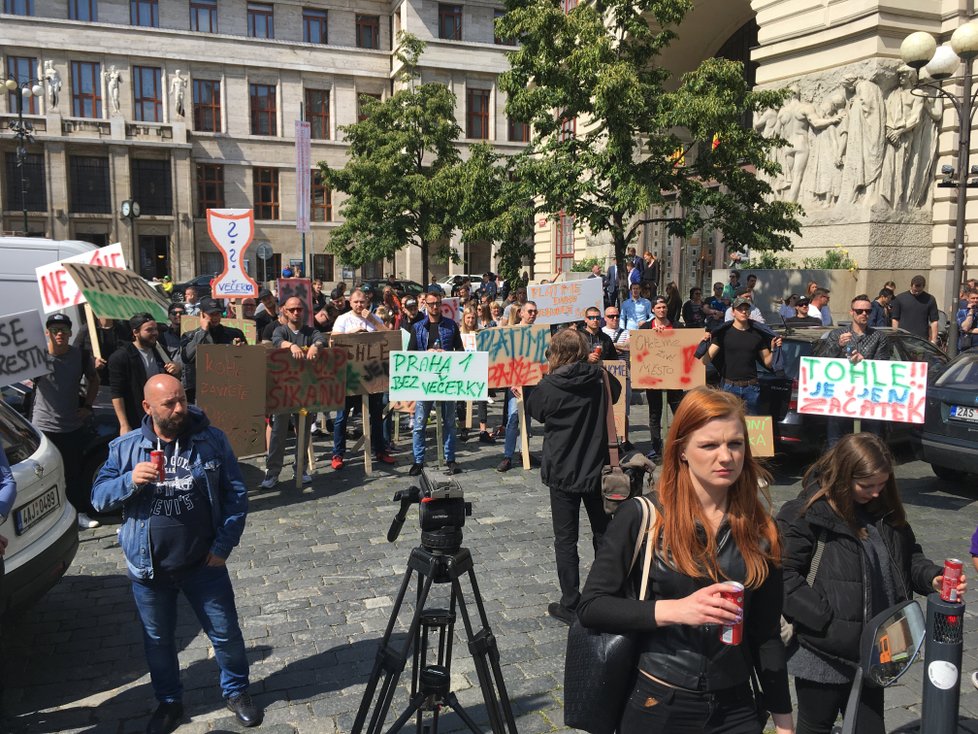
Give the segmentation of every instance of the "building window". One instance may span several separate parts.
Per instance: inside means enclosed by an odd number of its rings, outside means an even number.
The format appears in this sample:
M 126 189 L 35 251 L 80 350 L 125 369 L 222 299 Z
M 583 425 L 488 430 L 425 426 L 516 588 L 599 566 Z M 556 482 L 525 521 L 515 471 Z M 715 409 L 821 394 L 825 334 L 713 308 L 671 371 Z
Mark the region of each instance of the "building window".
M 97 22 L 98 18 L 97 7 L 97 0 L 68 0 L 68 15 L 69 19 L 78 21 Z
M 251 131 L 252 135 L 264 135 L 273 136 L 277 135 L 276 90 L 274 85 L 257 84 L 251 83 L 250 89 Z
M 325 254 L 314 254 L 312 257 L 312 278 L 325 281 L 332 281 L 334 274 L 334 256 Z
M 159 27 L 159 13 L 158 0 L 130 0 L 130 23 L 135 26 L 150 27 Z
M 47 212 L 47 206 L 44 170 L 44 155 L 39 153 L 27 153 L 23 156 L 22 165 L 18 165 L 18 156 L 14 153 L 7 153 L 5 157 L 6 177 L 5 194 L 5 209 L 12 211 L 17 210 L 23 210 L 35 212 Z
M 33 96 L 26 98 L 22 97 L 20 89 L 27 85 L 37 72 L 37 59 L 32 57 L 8 56 L 6 60 L 6 74 L 8 79 L 12 79 L 19 82 L 19 87 L 15 90 L 8 93 L 8 111 L 15 114 L 18 110 L 22 100 L 24 104 L 24 114 L 37 114 L 37 98 Z
M 323 44 L 327 44 L 327 11 L 319 9 L 303 8 L 303 40 L 308 43 Z
M 134 102 L 134 119 L 143 122 L 162 122 L 161 70 L 158 68 L 134 66 L 132 71 Z
M 366 15 L 356 14 L 356 43 L 357 47 L 371 49 L 379 49 L 379 16 L 373 15 Z
M 322 222 L 327 222 L 332 221 L 332 206 L 331 191 L 323 181 L 321 172 L 317 170 L 313 170 L 311 174 L 311 202 L 310 217 L 311 221 Z
M 305 116 L 310 123 L 312 139 L 330 139 L 329 92 L 325 90 L 307 89 L 305 93 Z
M 274 38 L 274 28 L 273 5 L 262 3 L 249 2 L 247 5 L 248 35 L 251 37 L 262 38 Z
M 561 142 L 572 140 L 576 137 L 576 117 L 566 117 L 562 119 L 559 137 Z
M 494 41 L 496 45 L 516 45 L 512 39 L 502 38 L 496 33 L 494 33 Z M 494 9 L 494 27 L 499 20 L 506 15 L 506 11 L 501 9 Z
M 578 4 L 578 0 L 562 0 L 562 4 L 565 15 L 575 8 Z
M 224 208 L 225 204 L 224 183 L 224 166 L 220 164 L 206 164 L 200 163 L 196 166 L 198 217 L 206 217 L 206 210 L 210 208 L 217 209 Z
M 574 218 L 561 212 L 556 223 L 555 260 L 555 272 L 570 272 L 574 262 L 574 247 L 575 237 L 574 228 L 575 222 Z
M 454 40 L 458 41 L 462 40 L 462 5 L 439 4 L 439 38 L 446 40 Z
M 277 220 L 279 216 L 279 169 L 268 167 L 257 167 L 253 169 L 254 187 L 254 215 L 256 220 Z
M 142 214 L 155 215 L 173 215 L 171 165 L 169 159 L 131 159 L 131 183 L 133 198 L 140 203 Z
M 530 128 L 529 124 L 515 120 L 510 117 L 508 125 L 508 138 L 510 142 L 529 142 L 530 138 Z
M 489 133 L 490 127 L 489 123 L 490 97 L 490 90 L 468 88 L 467 93 L 467 137 L 473 139 L 489 139 Z
M 217 0 L 190 0 L 190 30 L 199 32 L 210 33 L 218 33 L 218 11 Z
M 71 66 L 72 100 L 72 112 L 74 117 L 102 118 L 102 105 L 100 81 L 101 71 L 100 64 L 96 62 L 72 61 Z
M 69 156 L 70 211 L 78 213 L 111 213 L 113 209 L 110 198 L 109 175 L 109 157 L 85 156 Z
M 382 98 L 381 94 L 363 93 L 358 93 L 358 104 L 357 121 L 361 122 L 366 119 L 367 115 L 364 108 L 368 107 L 370 102 L 374 100 L 379 102 Z
M 201 79 L 193 80 L 194 130 L 202 132 L 218 132 L 222 131 L 220 81 Z
M 13 15 L 30 16 L 34 16 L 34 4 L 33 0 L 4 0 L 4 13 Z

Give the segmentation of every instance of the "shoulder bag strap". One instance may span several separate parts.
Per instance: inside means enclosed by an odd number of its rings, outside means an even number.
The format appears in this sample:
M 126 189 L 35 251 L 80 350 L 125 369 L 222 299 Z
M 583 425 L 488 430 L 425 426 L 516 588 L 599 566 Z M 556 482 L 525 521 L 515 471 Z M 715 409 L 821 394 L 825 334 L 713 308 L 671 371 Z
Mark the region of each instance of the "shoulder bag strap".
M 602 367 L 602 372 L 606 402 L 606 420 L 608 436 L 609 464 L 612 468 L 618 468 L 619 464 L 618 441 L 615 427 L 613 411 L 613 402 L 610 387 L 609 376 L 606 370 Z
M 643 545 L 644 532 L 640 532 L 639 536 L 636 538 L 633 556 L 629 568 L 628 575 L 630 575 L 637 561 Z M 649 509 L 645 502 L 641 502 L 642 516 L 642 525 L 643 531 L 648 529 L 648 519 Z
M 825 540 L 823 531 L 820 527 L 817 533 L 817 540 L 815 549 L 810 566 L 810 570 L 806 578 L 807 585 L 811 587 L 816 577 L 817 573 L 825 547 Z
M 642 581 L 639 597 L 639 600 L 645 601 L 648 590 L 652 558 L 654 554 L 653 531 L 657 514 L 655 506 L 647 497 L 640 497 L 638 498 L 647 509 L 645 516 L 646 520 L 644 526 L 645 530 L 644 534 L 645 538 L 644 546 L 645 552 Z

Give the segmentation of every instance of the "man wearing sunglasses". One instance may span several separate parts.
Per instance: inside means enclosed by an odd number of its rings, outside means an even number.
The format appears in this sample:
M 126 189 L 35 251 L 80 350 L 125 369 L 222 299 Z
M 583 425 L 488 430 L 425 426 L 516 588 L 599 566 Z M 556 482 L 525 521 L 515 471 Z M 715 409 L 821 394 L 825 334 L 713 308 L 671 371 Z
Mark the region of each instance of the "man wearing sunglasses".
M 596 363 L 602 360 L 618 360 L 618 355 L 611 337 L 600 328 L 601 322 L 601 315 L 599 309 L 594 306 L 586 310 L 583 331 L 589 342 L 591 353 L 588 357 L 588 362 Z M 616 309 L 610 308 L 608 310 L 616 313 Z

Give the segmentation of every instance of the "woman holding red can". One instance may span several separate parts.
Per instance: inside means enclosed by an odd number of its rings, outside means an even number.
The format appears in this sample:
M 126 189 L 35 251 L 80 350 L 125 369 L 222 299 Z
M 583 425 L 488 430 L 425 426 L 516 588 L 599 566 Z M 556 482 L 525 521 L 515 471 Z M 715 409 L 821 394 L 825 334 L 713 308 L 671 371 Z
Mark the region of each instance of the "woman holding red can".
M 643 540 L 639 501 L 624 502 L 611 522 L 584 589 L 578 612 L 583 625 L 615 632 L 638 631 L 641 637 L 636 681 L 626 703 L 619 729 L 620 734 L 761 734 L 770 710 L 778 734 L 794 732 L 783 644 L 779 632 L 782 592 L 779 536 L 767 504 L 759 497 L 770 476 L 751 458 L 742 403 L 738 397 L 703 386 L 687 392 L 676 413 L 666 443 L 656 503 L 659 512 L 652 530 L 656 551 L 649 574 L 651 592 L 644 601 L 625 595 L 640 586 L 643 564 L 630 571 L 634 548 Z M 764 705 L 755 699 L 754 677 L 759 683 Z
M 847 434 L 806 472 L 800 497 L 785 504 L 777 516 L 783 537 L 784 616 L 794 623 L 795 637 L 789 649 L 788 672 L 795 676 L 799 734 L 829 734 L 846 705 L 858 661 L 861 633 L 866 622 L 889 607 L 920 594 L 942 590 L 943 568 L 925 557 L 906 518 L 893 473 L 893 459 L 884 441 L 871 433 Z M 884 734 L 883 689 L 866 683 L 863 687 L 857 716 L 859 734 Z M 811 585 L 807 580 L 818 547 L 823 548 Z M 966 590 L 966 578 L 962 575 L 956 588 L 960 595 Z

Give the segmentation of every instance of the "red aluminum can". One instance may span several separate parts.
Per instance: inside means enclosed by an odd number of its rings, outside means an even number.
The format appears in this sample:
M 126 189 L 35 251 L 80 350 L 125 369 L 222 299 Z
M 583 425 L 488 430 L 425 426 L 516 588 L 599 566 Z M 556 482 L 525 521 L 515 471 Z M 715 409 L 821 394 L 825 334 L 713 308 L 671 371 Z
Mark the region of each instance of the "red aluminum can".
M 602 355 L 603 349 L 601 345 L 598 345 L 594 347 L 594 354 L 600 359 Z
M 958 594 L 957 587 L 960 582 L 963 568 L 963 564 L 961 560 L 957 559 L 946 559 L 944 565 L 943 580 L 941 594 L 941 599 L 950 602 L 958 602 Z
M 736 603 L 740 609 L 742 619 L 743 615 L 744 599 L 744 585 L 740 583 L 731 581 L 724 582 L 725 589 L 719 593 L 723 599 Z M 720 628 L 720 641 L 725 644 L 730 645 L 738 645 L 742 643 L 743 627 L 743 619 L 740 623 L 729 625 L 725 625 Z
M 157 478 L 160 482 L 165 481 L 166 476 L 165 471 L 165 456 L 163 450 L 152 450 L 150 453 L 150 459 L 156 468 L 157 472 Z

